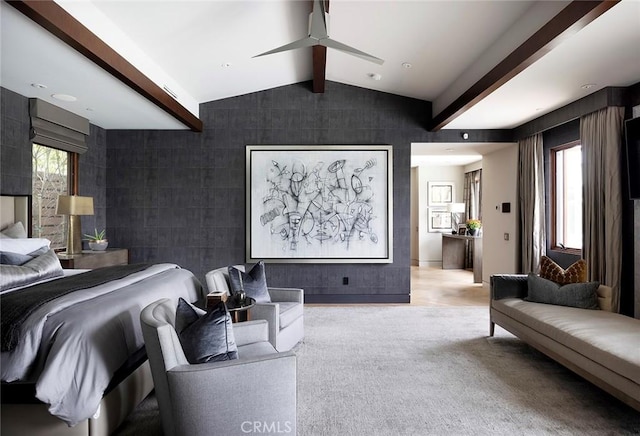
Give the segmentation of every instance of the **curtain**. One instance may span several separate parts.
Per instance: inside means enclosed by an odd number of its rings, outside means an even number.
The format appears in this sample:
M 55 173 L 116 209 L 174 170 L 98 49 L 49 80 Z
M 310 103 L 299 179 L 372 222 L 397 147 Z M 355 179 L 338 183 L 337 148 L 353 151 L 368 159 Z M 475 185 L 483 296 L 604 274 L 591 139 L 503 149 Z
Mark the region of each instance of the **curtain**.
M 534 135 L 519 141 L 519 172 L 518 185 L 520 212 L 521 258 L 521 273 L 538 273 L 541 256 L 546 253 L 546 232 L 545 217 L 543 144 L 542 133 Z
M 482 176 L 482 169 L 466 173 L 465 172 L 464 185 L 464 195 L 463 200 L 465 204 L 465 213 L 466 219 L 482 219 L 481 210 L 481 198 L 482 192 L 481 188 Z
M 622 254 L 622 215 L 621 168 L 620 164 L 624 115 L 624 107 L 609 107 L 582 117 L 580 121 L 580 137 L 582 146 L 583 196 L 583 221 L 584 225 L 583 256 L 587 263 L 589 280 L 596 280 L 613 288 L 612 306 L 615 312 L 619 311 L 619 301 Z
M 465 205 L 465 215 L 464 219 L 482 219 L 481 203 L 482 197 L 482 169 L 477 170 L 465 173 L 464 180 L 464 186 L 463 201 Z M 472 247 L 467 243 L 465 255 L 465 268 L 473 268 L 473 252 Z

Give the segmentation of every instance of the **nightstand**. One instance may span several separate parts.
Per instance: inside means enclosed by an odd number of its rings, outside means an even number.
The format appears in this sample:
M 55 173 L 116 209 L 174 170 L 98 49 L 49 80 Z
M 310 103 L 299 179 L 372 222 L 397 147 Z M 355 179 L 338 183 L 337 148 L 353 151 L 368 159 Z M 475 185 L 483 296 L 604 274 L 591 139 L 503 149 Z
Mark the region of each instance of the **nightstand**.
M 113 248 L 102 251 L 84 251 L 80 254 L 68 255 L 64 253 L 58 253 L 58 257 L 63 268 L 66 269 L 92 269 L 117 265 L 124 265 L 128 264 L 128 250 L 126 249 Z

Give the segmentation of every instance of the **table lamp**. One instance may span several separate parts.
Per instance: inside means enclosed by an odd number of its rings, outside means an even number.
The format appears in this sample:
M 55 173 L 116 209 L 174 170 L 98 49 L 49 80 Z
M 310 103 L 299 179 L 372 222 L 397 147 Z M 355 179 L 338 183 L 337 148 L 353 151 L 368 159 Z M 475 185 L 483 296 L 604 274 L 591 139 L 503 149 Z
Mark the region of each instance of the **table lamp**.
M 82 252 L 81 226 L 80 215 L 94 215 L 93 197 L 85 197 L 73 195 L 68 196 L 64 195 L 59 195 L 55 214 L 68 216 L 68 225 L 67 238 L 66 255 L 77 254 Z
M 459 225 L 459 214 L 465 212 L 465 203 L 449 203 L 447 206 L 447 210 L 451 213 L 452 221 L 452 230 L 457 233 Z

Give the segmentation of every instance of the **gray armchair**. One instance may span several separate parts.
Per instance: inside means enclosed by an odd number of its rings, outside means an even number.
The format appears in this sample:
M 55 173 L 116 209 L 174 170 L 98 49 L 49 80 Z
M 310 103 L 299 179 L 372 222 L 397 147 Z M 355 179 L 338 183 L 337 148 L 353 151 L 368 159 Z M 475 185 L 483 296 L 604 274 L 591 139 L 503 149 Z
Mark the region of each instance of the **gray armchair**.
M 197 364 L 188 364 L 174 327 L 177 302 L 169 299 L 162 299 L 151 304 L 142 310 L 140 317 L 147 352 L 149 359 L 165 436 L 183 435 L 198 436 L 242 434 L 253 431 L 254 423 L 281 429 L 289 434 L 296 434 L 296 357 L 292 352 L 278 353 L 268 341 L 267 323 L 263 320 L 234 324 L 233 328 L 239 358 L 235 360 Z
M 251 310 L 251 319 L 256 320 L 262 319 L 269 322 L 269 342 L 279 351 L 287 351 L 294 347 L 304 336 L 303 310 L 304 296 L 304 289 L 294 288 L 279 288 L 269 287 L 268 290 L 272 303 L 257 303 Z M 209 292 L 230 292 L 228 268 L 222 267 L 208 272 L 205 277 Z M 245 270 L 243 264 L 234 266 L 243 271 Z

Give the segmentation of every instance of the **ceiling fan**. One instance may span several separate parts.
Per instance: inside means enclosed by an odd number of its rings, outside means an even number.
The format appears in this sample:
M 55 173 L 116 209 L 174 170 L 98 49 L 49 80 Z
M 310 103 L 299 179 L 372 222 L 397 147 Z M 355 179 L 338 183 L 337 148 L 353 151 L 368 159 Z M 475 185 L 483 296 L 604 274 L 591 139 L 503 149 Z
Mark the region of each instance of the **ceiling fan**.
M 253 57 L 258 57 L 290 50 L 318 45 L 339 50 L 345 53 L 382 65 L 384 60 L 371 55 L 332 39 L 329 36 L 329 14 L 326 12 L 324 0 L 313 0 L 313 10 L 309 15 L 309 28 L 308 37 L 304 38 L 263 53 L 259 54 Z

